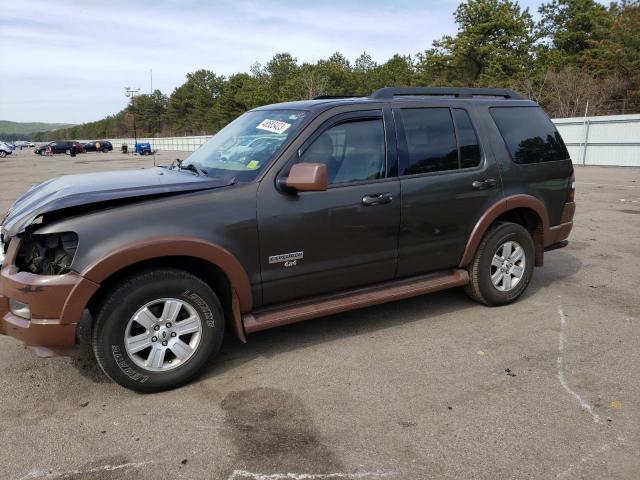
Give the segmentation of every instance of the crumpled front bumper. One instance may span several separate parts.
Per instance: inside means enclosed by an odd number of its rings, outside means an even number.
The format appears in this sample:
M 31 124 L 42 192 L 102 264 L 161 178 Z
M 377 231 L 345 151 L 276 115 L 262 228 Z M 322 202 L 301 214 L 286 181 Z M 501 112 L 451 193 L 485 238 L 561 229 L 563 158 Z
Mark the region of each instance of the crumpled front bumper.
M 0 273 L 0 334 L 11 336 L 22 341 L 38 355 L 47 356 L 65 354 L 76 345 L 76 329 L 86 305 L 86 301 L 100 286 L 73 272 L 67 274 L 51 276 L 32 274 L 28 272 L 19 272 L 14 264 L 19 242 L 14 239 L 11 243 Z M 31 319 L 26 319 L 13 314 L 10 310 L 9 299 L 17 300 L 29 306 L 31 313 Z

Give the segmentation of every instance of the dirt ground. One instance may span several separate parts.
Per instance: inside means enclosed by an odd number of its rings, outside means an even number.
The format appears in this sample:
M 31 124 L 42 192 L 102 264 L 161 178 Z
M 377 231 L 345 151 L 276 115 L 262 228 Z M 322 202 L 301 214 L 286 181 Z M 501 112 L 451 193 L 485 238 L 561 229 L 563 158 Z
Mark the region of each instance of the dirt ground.
M 229 336 L 220 354 L 198 381 L 178 390 L 154 395 L 135 394 L 109 382 L 87 357 L 38 359 L 9 337 L 0 337 L 0 477 L 8 479 L 221 479 L 225 480 L 448 479 L 639 479 L 640 470 L 640 169 L 577 167 L 576 223 L 567 248 L 548 253 L 525 295 L 515 304 L 499 308 L 486 308 L 469 300 L 461 290 L 453 290 L 289 326 L 253 335 L 246 346 Z M 25 150 L 0 161 L 0 213 L 30 185 L 63 173 L 149 167 L 153 158 L 96 153 L 44 158 Z M 163 165 L 186 153 L 161 152 L 155 160 Z

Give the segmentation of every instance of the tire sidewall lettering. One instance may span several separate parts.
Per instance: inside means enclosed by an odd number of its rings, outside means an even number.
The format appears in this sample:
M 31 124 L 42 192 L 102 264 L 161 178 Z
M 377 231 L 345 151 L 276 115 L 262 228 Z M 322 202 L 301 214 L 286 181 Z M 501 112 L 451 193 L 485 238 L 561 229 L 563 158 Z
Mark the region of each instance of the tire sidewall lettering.
M 125 359 L 125 354 L 123 354 L 119 345 L 111 345 L 111 352 L 115 362 L 120 370 L 126 375 L 134 381 L 144 383 L 149 380 L 149 376 L 141 373 L 133 367 L 131 367 Z
M 209 305 L 201 296 L 194 292 L 190 290 L 185 290 L 181 295 L 184 299 L 188 300 L 200 309 L 205 321 L 207 327 L 211 328 L 215 328 L 215 322 L 214 315 Z

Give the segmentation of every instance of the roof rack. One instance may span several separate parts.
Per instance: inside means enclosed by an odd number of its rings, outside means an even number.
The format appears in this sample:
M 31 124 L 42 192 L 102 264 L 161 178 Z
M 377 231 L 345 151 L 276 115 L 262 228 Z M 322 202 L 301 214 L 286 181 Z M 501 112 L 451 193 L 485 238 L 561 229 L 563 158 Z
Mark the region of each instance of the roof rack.
M 361 97 L 364 95 L 320 95 L 315 97 L 311 100 L 317 100 L 336 99 L 345 99 L 350 98 Z
M 375 99 L 392 99 L 396 96 L 448 96 L 464 98 L 485 97 L 501 97 L 507 99 L 524 99 L 521 95 L 509 89 L 474 88 L 458 87 L 405 87 L 401 88 L 389 87 L 385 87 L 373 92 L 370 98 Z

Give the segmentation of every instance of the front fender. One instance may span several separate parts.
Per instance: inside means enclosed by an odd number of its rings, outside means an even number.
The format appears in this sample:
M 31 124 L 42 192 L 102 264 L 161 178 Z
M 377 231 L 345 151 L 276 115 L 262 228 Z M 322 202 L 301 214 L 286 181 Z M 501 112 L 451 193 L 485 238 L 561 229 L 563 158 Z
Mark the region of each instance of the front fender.
M 120 248 L 108 254 L 89 266 L 81 272 L 81 276 L 95 283 L 100 284 L 110 276 L 125 268 L 140 262 L 157 258 L 176 256 L 198 258 L 216 265 L 225 273 L 238 297 L 241 312 L 247 312 L 252 309 L 253 303 L 251 285 L 247 274 L 241 264 L 236 257 L 223 247 L 197 238 L 183 237 L 157 237 L 152 239 L 135 242 Z

